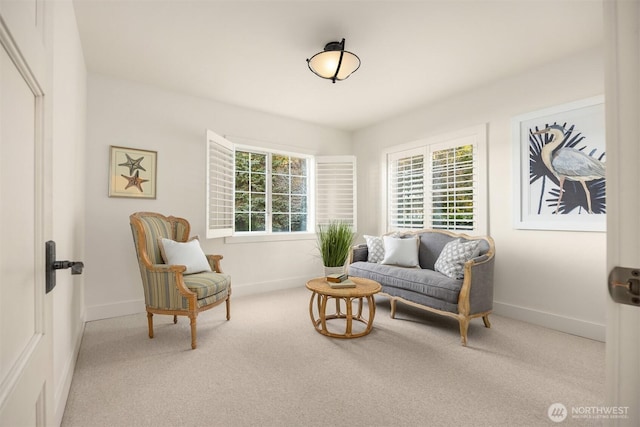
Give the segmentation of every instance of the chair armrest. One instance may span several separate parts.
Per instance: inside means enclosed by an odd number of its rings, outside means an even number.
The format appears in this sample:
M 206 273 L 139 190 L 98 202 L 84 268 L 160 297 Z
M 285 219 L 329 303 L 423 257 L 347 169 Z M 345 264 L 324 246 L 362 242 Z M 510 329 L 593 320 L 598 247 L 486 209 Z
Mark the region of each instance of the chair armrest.
M 154 264 L 151 269 L 148 268 L 143 271 L 143 283 L 145 294 L 146 305 L 156 308 L 172 310 L 181 309 L 188 309 L 183 305 L 184 298 L 190 299 L 194 299 L 196 294 L 187 288 L 183 280 L 182 271 L 186 270 L 186 267 L 182 265 L 176 265 Z
M 148 271 L 156 273 L 182 273 L 186 270 L 186 266 L 182 265 L 157 264 L 153 264 L 147 268 Z
M 222 257 L 224 256 L 215 254 L 213 255 L 206 255 L 208 261 L 213 271 L 217 272 L 218 273 L 223 273 L 222 269 L 221 268 L 220 261 L 224 258 Z

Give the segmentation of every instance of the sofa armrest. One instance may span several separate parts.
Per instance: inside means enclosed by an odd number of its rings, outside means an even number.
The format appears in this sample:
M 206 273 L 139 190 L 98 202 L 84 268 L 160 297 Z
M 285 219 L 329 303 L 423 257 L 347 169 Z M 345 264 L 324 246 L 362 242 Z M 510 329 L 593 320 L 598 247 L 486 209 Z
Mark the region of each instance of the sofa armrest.
M 487 254 L 473 259 L 467 262 L 465 266 L 465 283 L 469 274 L 469 286 L 468 290 L 469 308 L 469 314 L 473 314 L 491 311 L 493 307 L 493 289 L 494 267 L 494 259 L 493 254 Z
M 361 244 L 352 246 L 351 250 L 349 254 L 348 264 L 351 264 L 355 262 L 362 261 L 366 262 L 368 259 L 368 248 L 366 244 Z
M 483 262 L 488 259 L 489 259 L 489 255 L 487 254 L 483 254 L 485 255 L 480 255 L 476 257 L 471 259 L 471 260 L 474 264 L 478 264 Z

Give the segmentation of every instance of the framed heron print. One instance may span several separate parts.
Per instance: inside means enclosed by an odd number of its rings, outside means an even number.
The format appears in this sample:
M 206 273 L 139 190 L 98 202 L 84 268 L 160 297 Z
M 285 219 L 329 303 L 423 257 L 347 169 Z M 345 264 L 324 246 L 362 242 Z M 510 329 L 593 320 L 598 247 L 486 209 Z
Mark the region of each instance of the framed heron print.
M 110 146 L 109 175 L 109 197 L 120 197 L 156 199 L 157 152 L 138 149 L 114 146 Z
M 514 196 L 515 228 L 584 231 L 606 231 L 606 171 L 604 112 L 604 98 L 599 96 L 525 114 L 512 118 L 512 128 L 514 147 Z

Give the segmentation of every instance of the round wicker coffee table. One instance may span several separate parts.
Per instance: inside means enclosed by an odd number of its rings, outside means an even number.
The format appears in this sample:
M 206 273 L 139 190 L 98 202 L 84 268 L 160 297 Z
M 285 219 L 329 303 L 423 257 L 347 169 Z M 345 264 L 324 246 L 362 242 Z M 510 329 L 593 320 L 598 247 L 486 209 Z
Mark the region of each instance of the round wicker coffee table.
M 369 334 L 372 328 L 375 314 L 375 302 L 373 295 L 381 291 L 381 285 L 377 282 L 369 279 L 354 277 L 348 278 L 356 283 L 356 287 L 348 288 L 332 288 L 324 277 L 313 279 L 307 282 L 306 287 L 313 292 L 309 304 L 310 317 L 315 328 L 321 335 L 338 338 L 356 338 Z M 346 325 L 344 335 L 327 330 L 327 320 L 346 319 Z M 354 333 L 352 330 L 353 320 L 363 323 L 366 327 L 364 331 Z M 329 299 L 335 299 L 336 303 L 335 313 L 327 314 L 327 307 Z M 363 317 L 363 299 L 366 299 L 368 307 L 368 317 Z M 354 315 L 353 308 L 354 300 L 357 300 L 357 309 Z M 346 312 L 342 312 L 341 301 L 345 301 L 345 308 Z M 314 311 L 314 305 L 317 305 L 317 319 Z

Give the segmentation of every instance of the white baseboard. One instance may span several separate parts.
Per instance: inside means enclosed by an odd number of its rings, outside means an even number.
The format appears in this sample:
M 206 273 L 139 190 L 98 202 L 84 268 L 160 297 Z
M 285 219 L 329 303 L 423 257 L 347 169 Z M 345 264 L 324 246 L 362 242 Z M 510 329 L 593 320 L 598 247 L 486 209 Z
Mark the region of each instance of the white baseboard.
M 59 386 L 54 392 L 55 412 L 54 416 L 56 421 L 55 425 L 60 426 L 62 421 L 70 389 L 83 335 L 85 323 L 84 316 L 81 316 L 81 321 L 77 324 L 79 325 L 75 334 L 74 335 L 74 350 L 65 364 L 62 375 L 62 380 Z
M 86 321 L 90 321 L 110 318 L 123 316 L 145 312 L 145 306 L 144 299 L 135 300 L 123 301 L 109 304 L 90 306 L 86 306 L 86 314 L 87 316 Z
M 606 325 L 568 317 L 510 304 L 494 301 L 494 314 L 523 321 L 567 333 L 603 342 L 605 342 L 606 332 Z
M 132 300 L 101 305 L 89 306 L 86 309 L 86 321 L 90 321 L 130 315 L 144 312 L 145 308 L 144 299 Z M 303 277 L 295 277 L 271 281 L 238 285 L 232 285 L 232 298 L 261 293 L 303 286 L 310 278 L 305 276 Z
M 232 285 L 232 298 L 235 297 L 258 294 L 268 292 L 299 287 L 304 285 L 311 277 L 305 276 L 303 277 L 295 277 L 278 280 L 247 284 L 238 286 Z

